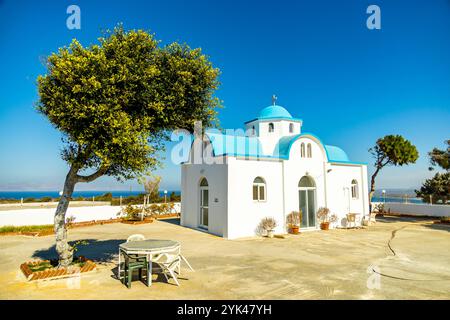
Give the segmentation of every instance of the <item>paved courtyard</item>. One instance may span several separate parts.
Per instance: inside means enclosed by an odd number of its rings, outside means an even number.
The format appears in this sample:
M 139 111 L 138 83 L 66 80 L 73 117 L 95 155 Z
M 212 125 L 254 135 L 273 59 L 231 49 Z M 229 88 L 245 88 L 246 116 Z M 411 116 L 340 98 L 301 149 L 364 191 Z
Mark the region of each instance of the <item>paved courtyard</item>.
M 103 261 L 95 271 L 76 278 L 37 282 L 27 282 L 19 269 L 20 264 L 33 258 L 43 258 L 54 257 L 54 236 L 39 237 L 11 236 L 0 237 L 0 299 L 7 299 L 450 299 L 450 225 L 434 224 L 429 220 L 386 217 L 374 226 L 363 229 L 305 232 L 299 235 L 289 235 L 284 239 L 255 238 L 236 240 L 227 240 L 195 230 L 180 227 L 175 220 L 158 221 L 148 225 L 127 225 L 118 223 L 73 229 L 69 231 L 70 240 L 86 239 L 91 242 L 89 246 L 80 248 L 79 253 L 93 259 Z M 182 245 L 182 252 L 197 272 L 182 268 L 181 287 L 166 283 L 162 276 L 154 275 L 153 285 L 149 288 L 139 281 L 133 281 L 131 289 L 127 289 L 114 276 L 118 245 L 130 235 L 137 233 L 143 234 L 148 238 L 178 240 Z

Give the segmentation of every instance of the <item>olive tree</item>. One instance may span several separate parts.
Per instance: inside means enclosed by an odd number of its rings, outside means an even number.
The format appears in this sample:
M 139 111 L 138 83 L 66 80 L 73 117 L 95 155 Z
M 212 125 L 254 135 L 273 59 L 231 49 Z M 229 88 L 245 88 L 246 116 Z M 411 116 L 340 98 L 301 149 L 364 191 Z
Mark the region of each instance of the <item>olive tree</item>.
M 200 49 L 194 49 L 175 43 L 165 46 L 160 46 L 154 35 L 141 30 L 126 31 L 120 26 L 99 39 L 98 43 L 85 47 L 75 40 L 67 47 L 60 48 L 58 52 L 50 55 L 47 60 L 47 73 L 37 78 L 39 98 L 37 109 L 62 133 L 63 147 L 61 155 L 68 165 L 63 191 L 54 216 L 54 226 L 60 267 L 69 265 L 73 258 L 73 249 L 68 242 L 65 221 L 66 212 L 76 184 L 90 182 L 104 175 L 112 176 L 121 181 L 140 177 L 161 164 L 159 154 L 169 136 L 170 130 L 180 128 L 192 131 L 195 121 L 202 121 L 203 125 L 210 126 L 216 124 L 216 108 L 220 106 L 220 101 L 213 95 L 218 86 L 219 70 L 214 67 Z
M 386 135 L 385 137 L 378 139 L 374 147 L 370 148 L 369 151 L 375 159 L 375 170 L 371 178 L 369 197 L 369 202 L 371 202 L 375 189 L 375 180 L 380 170 L 386 166 L 401 166 L 413 163 L 415 163 L 419 156 L 419 154 L 415 146 L 408 140 L 399 135 Z

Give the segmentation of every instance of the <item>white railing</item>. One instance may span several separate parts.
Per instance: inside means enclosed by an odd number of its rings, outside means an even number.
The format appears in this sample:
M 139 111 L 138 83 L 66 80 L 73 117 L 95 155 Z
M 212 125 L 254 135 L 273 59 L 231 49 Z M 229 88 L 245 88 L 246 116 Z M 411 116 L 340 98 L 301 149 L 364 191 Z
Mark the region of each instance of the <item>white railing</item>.
M 52 225 L 54 221 L 55 208 L 43 208 L 41 209 L 24 209 L 0 211 L 0 226 L 8 226 L 41 225 Z M 81 222 L 116 219 L 124 206 L 112 206 L 108 205 L 105 206 L 69 207 L 66 214 L 66 217 L 75 217 L 74 223 Z M 181 205 L 179 202 L 174 204 L 173 213 L 179 213 Z
M 441 217 L 446 216 L 446 217 L 450 216 L 450 205 L 423 204 L 407 203 L 397 203 L 386 202 L 384 205 L 384 210 L 392 213 L 422 216 Z M 372 202 L 372 210 L 378 204 L 383 202 Z

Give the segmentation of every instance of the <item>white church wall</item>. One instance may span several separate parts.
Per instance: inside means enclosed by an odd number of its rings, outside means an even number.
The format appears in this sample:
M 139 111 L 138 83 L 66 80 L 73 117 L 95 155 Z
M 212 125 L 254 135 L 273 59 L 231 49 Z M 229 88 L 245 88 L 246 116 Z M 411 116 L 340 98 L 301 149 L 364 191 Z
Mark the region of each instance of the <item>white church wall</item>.
M 258 225 L 264 217 L 272 217 L 277 220 L 278 226 L 275 231 L 277 233 L 284 233 L 284 218 L 282 209 L 283 205 L 282 186 L 282 162 L 275 161 L 239 160 L 241 159 L 230 158 L 228 164 L 229 183 L 228 186 L 228 238 L 232 239 L 234 238 L 254 236 Z M 254 201 L 252 192 L 253 182 L 256 177 L 262 177 L 266 183 L 266 200 L 261 202 Z
M 273 154 L 275 146 L 277 145 L 281 137 L 299 134 L 301 130 L 301 123 L 292 121 L 282 120 L 274 120 L 270 121 L 260 122 L 256 125 L 258 128 L 259 139 L 261 143 L 263 150 L 265 154 Z M 269 123 L 273 123 L 274 127 L 274 132 L 269 132 Z M 289 133 L 289 126 L 291 123 L 294 125 L 294 129 L 293 133 Z
M 198 164 L 194 165 L 185 163 L 182 167 L 182 186 L 181 225 L 193 228 L 198 228 L 200 223 L 200 181 L 203 176 L 207 179 L 209 187 L 209 199 L 208 232 L 217 235 L 227 237 L 227 178 L 228 164 Z
M 301 178 L 306 175 L 313 179 L 316 187 L 315 200 L 315 212 L 320 207 L 325 206 L 325 193 L 324 170 L 324 155 L 321 146 L 315 141 L 306 137 L 297 140 L 292 146 L 290 152 L 290 158 L 287 162 L 286 160 L 284 169 L 285 173 L 284 189 L 285 195 L 285 213 L 286 215 L 293 211 L 299 211 L 299 190 L 298 185 Z M 303 142 L 305 145 L 305 151 L 308 143 L 311 144 L 312 152 L 312 158 L 301 158 L 300 147 Z M 315 227 L 319 227 L 318 222 Z
M 346 227 L 346 214 L 351 213 L 356 213 L 357 215 L 358 222 L 361 223 L 364 215 L 368 212 L 367 183 L 367 170 L 366 166 L 337 164 L 330 164 L 328 168 L 332 170 L 327 175 L 327 191 L 328 189 L 327 200 L 328 206 L 332 214 L 336 214 L 338 216 L 337 227 Z M 358 183 L 358 194 L 357 198 L 352 198 L 351 187 L 351 183 L 354 178 Z
M 273 154 L 274 148 L 275 146 L 278 142 L 281 136 L 282 129 L 279 121 L 274 121 L 270 122 L 260 122 L 259 125 L 259 138 L 264 154 Z M 273 123 L 274 125 L 274 130 L 273 132 L 269 132 L 269 123 Z

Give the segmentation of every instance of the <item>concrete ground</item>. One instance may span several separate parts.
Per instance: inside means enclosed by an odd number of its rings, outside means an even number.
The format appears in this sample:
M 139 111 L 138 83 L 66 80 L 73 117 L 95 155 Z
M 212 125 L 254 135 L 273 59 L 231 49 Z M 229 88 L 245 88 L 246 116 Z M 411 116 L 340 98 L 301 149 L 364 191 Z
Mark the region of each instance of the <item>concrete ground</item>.
M 33 238 L 22 236 L 0 236 L 0 299 L 7 299 L 450 299 L 450 225 L 433 224 L 430 220 L 386 217 L 373 226 L 363 229 L 305 232 L 299 235 L 289 235 L 284 239 L 255 238 L 238 240 L 227 240 L 195 230 L 180 227 L 175 220 L 160 221 L 144 225 L 109 224 L 70 230 L 70 240 L 91 239 L 91 245 L 80 248 L 79 253 L 93 259 L 105 261 L 94 272 L 75 278 L 36 282 L 27 282 L 19 269 L 20 264 L 33 258 L 47 258 L 54 255 L 53 236 Z M 148 238 L 178 240 L 182 245 L 182 251 L 196 271 L 183 268 L 179 288 L 155 273 L 153 285 L 149 287 L 138 281 L 133 281 L 131 289 L 126 289 L 115 277 L 118 245 L 130 235 L 141 232 Z

